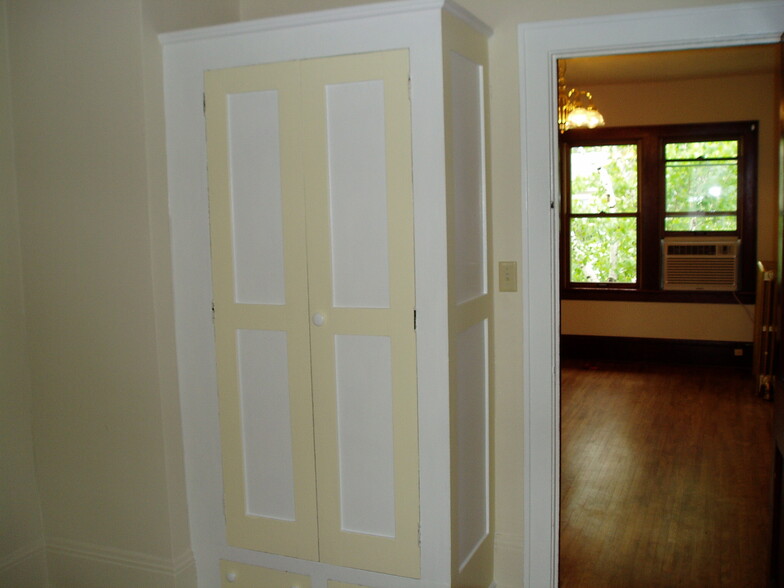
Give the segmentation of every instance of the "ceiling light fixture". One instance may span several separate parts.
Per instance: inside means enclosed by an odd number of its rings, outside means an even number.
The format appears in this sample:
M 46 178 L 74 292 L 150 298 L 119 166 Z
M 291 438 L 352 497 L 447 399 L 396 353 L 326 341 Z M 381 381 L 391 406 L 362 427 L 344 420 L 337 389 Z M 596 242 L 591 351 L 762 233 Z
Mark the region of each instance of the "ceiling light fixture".
M 573 88 L 567 89 L 565 76 L 566 66 L 564 60 L 558 60 L 558 123 L 560 132 L 575 128 L 594 128 L 605 125 L 603 116 L 594 106 L 592 94 L 588 91 Z

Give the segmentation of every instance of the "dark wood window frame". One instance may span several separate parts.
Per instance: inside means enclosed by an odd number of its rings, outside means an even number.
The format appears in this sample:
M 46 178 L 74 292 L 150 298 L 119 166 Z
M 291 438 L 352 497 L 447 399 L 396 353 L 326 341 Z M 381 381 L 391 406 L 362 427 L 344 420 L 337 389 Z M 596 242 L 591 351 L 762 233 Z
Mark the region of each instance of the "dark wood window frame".
M 754 303 L 757 232 L 757 121 L 741 122 L 627 127 L 610 127 L 595 129 L 576 129 L 565 132 L 560 136 L 561 154 L 561 245 L 560 249 L 561 295 L 562 299 L 720 303 Z M 739 140 L 738 230 L 734 233 L 689 232 L 667 233 L 669 237 L 686 234 L 696 236 L 737 234 L 741 241 L 738 290 L 734 292 L 714 291 L 677 291 L 661 289 L 661 241 L 664 236 L 664 143 L 700 141 L 735 140 Z M 571 283 L 569 271 L 570 235 L 569 229 L 570 148 L 578 146 L 595 146 L 613 144 L 638 144 L 638 278 L 636 284 L 613 284 Z

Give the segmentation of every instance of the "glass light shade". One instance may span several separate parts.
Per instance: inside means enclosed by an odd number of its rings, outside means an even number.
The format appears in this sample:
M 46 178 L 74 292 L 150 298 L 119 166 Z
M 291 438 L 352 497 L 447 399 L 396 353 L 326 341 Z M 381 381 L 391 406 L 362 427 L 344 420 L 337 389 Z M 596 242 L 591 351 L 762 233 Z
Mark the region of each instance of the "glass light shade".
M 595 128 L 604 125 L 604 120 L 602 114 L 592 108 L 578 107 L 572 110 L 567 116 L 565 123 L 565 129 L 578 128 Z

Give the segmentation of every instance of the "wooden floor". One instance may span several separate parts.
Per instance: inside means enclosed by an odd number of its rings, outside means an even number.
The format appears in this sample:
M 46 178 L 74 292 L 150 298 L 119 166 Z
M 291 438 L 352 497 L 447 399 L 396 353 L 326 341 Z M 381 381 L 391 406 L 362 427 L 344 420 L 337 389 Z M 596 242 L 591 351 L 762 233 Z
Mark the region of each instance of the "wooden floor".
M 562 401 L 560 587 L 640 587 L 713 587 L 762 588 L 767 586 L 771 511 L 769 505 L 772 465 L 771 404 L 753 396 L 749 372 L 729 368 L 564 362 L 562 373 Z

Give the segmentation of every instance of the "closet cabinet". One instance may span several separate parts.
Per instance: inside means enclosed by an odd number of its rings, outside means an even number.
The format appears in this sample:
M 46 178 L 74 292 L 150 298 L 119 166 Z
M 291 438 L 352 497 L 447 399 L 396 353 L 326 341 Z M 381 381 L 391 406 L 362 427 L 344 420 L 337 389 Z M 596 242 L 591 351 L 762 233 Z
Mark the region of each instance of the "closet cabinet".
M 443 1 L 413 0 L 264 20 L 163 35 L 172 243 L 180 395 L 190 524 L 199 586 L 366 586 L 370 588 L 489 586 L 492 582 L 492 320 L 491 276 L 485 146 L 488 29 L 459 7 Z
M 228 543 L 240 547 L 414 577 L 418 576 L 418 500 L 417 397 L 414 330 L 414 269 L 408 52 L 398 50 L 207 71 L 205 83 L 214 311 Z

